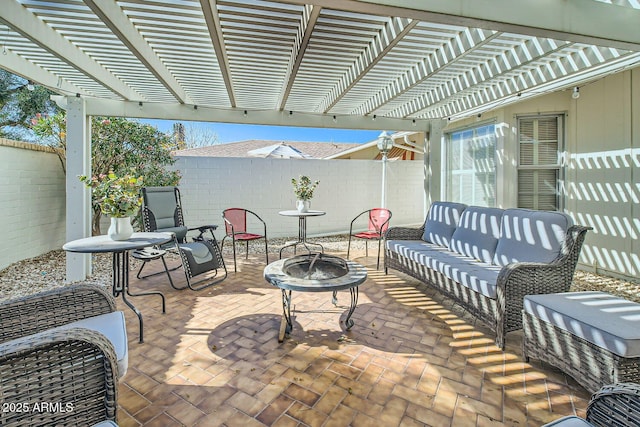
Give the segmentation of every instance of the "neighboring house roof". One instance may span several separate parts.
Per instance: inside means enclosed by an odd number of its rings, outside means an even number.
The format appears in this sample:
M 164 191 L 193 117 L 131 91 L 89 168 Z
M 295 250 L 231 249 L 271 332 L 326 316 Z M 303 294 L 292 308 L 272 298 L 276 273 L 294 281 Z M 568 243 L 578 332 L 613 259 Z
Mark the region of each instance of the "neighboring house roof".
M 222 144 L 217 144 L 209 146 L 174 151 L 173 154 L 177 156 L 229 157 L 250 157 L 248 152 L 254 150 L 283 142 L 283 141 L 265 140 L 248 140 Z M 284 141 L 287 144 L 308 155 L 312 158 L 320 159 L 332 156 L 338 153 L 362 145 L 357 143 L 308 142 L 296 141 Z
M 406 131 L 402 132 L 396 132 L 392 134 L 393 145 L 387 155 L 388 159 L 405 160 L 417 160 L 423 158 L 424 142 L 425 136 L 424 132 Z M 382 156 L 377 146 L 378 139 L 365 143 L 328 157 L 330 159 L 367 159 L 380 160 Z

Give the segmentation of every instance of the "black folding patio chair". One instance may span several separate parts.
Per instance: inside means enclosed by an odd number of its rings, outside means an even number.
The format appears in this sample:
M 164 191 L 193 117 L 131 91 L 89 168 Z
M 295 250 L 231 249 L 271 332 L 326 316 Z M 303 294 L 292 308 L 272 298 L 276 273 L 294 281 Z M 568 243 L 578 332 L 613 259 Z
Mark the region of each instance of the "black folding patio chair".
M 227 277 L 227 270 L 218 244 L 214 234 L 217 225 L 206 225 L 190 228 L 185 225 L 179 189 L 175 187 L 145 187 L 141 189 L 143 201 L 142 212 L 143 230 L 147 232 L 171 232 L 174 236 L 173 242 L 152 250 L 144 250 L 132 255 L 143 261 L 147 261 L 161 258 L 165 271 L 169 277 L 171 286 L 176 289 L 184 289 L 188 287 L 193 290 L 200 290 L 219 283 Z M 165 250 L 175 250 L 180 254 L 181 265 L 169 270 L 164 259 Z M 184 266 L 187 286 L 182 287 L 175 287 L 169 272 Z M 141 276 L 142 270 L 147 262 L 143 262 L 137 275 L 138 279 L 151 276 Z M 209 276 L 193 281 L 194 277 L 214 272 L 213 277 Z M 189 233 L 197 235 L 190 238 Z

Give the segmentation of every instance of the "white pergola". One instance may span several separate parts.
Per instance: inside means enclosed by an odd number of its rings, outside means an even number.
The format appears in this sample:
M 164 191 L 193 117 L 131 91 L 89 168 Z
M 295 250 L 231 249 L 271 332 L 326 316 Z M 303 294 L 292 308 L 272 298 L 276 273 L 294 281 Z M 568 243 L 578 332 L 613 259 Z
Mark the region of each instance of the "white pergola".
M 67 240 L 90 235 L 89 193 L 74 176 L 90 173 L 89 117 L 93 115 L 292 126 L 429 131 L 432 138 L 438 138 L 443 119 L 455 120 L 553 91 L 569 89 L 640 64 L 640 0 L 276 0 L 2 0 L 0 7 L 0 67 L 61 94 L 58 100 L 67 110 Z M 68 279 L 82 279 L 89 269 L 88 256 L 70 256 Z

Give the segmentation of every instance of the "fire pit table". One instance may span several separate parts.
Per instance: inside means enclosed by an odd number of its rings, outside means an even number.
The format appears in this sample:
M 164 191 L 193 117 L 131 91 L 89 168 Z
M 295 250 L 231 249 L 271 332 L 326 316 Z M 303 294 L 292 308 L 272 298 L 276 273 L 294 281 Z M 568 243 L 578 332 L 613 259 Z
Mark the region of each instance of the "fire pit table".
M 293 329 L 291 314 L 291 297 L 292 291 L 307 292 L 333 292 L 332 304 L 337 305 L 337 291 L 349 289 L 351 298 L 350 307 L 345 322 L 347 330 L 351 329 L 354 323 L 351 317 L 356 307 L 358 299 L 358 286 L 366 280 L 367 274 L 366 268 L 357 263 L 334 256 L 320 253 L 310 253 L 272 262 L 264 270 L 264 277 L 266 281 L 281 289 L 282 295 L 283 315 L 279 333 L 278 341 L 282 342 L 286 334 L 290 333 Z

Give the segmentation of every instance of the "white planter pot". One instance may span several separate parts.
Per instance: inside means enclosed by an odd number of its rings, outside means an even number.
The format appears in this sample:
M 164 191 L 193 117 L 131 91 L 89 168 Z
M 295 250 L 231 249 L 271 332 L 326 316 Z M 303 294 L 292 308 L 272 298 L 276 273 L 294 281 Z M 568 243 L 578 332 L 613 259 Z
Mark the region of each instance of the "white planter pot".
M 297 200 L 296 204 L 296 208 L 298 212 L 303 213 L 308 211 L 310 206 L 310 200 Z
M 110 226 L 108 230 L 107 235 L 113 240 L 120 241 L 129 239 L 132 235 L 134 231 L 131 222 L 131 217 L 126 217 L 120 218 L 110 217 Z

